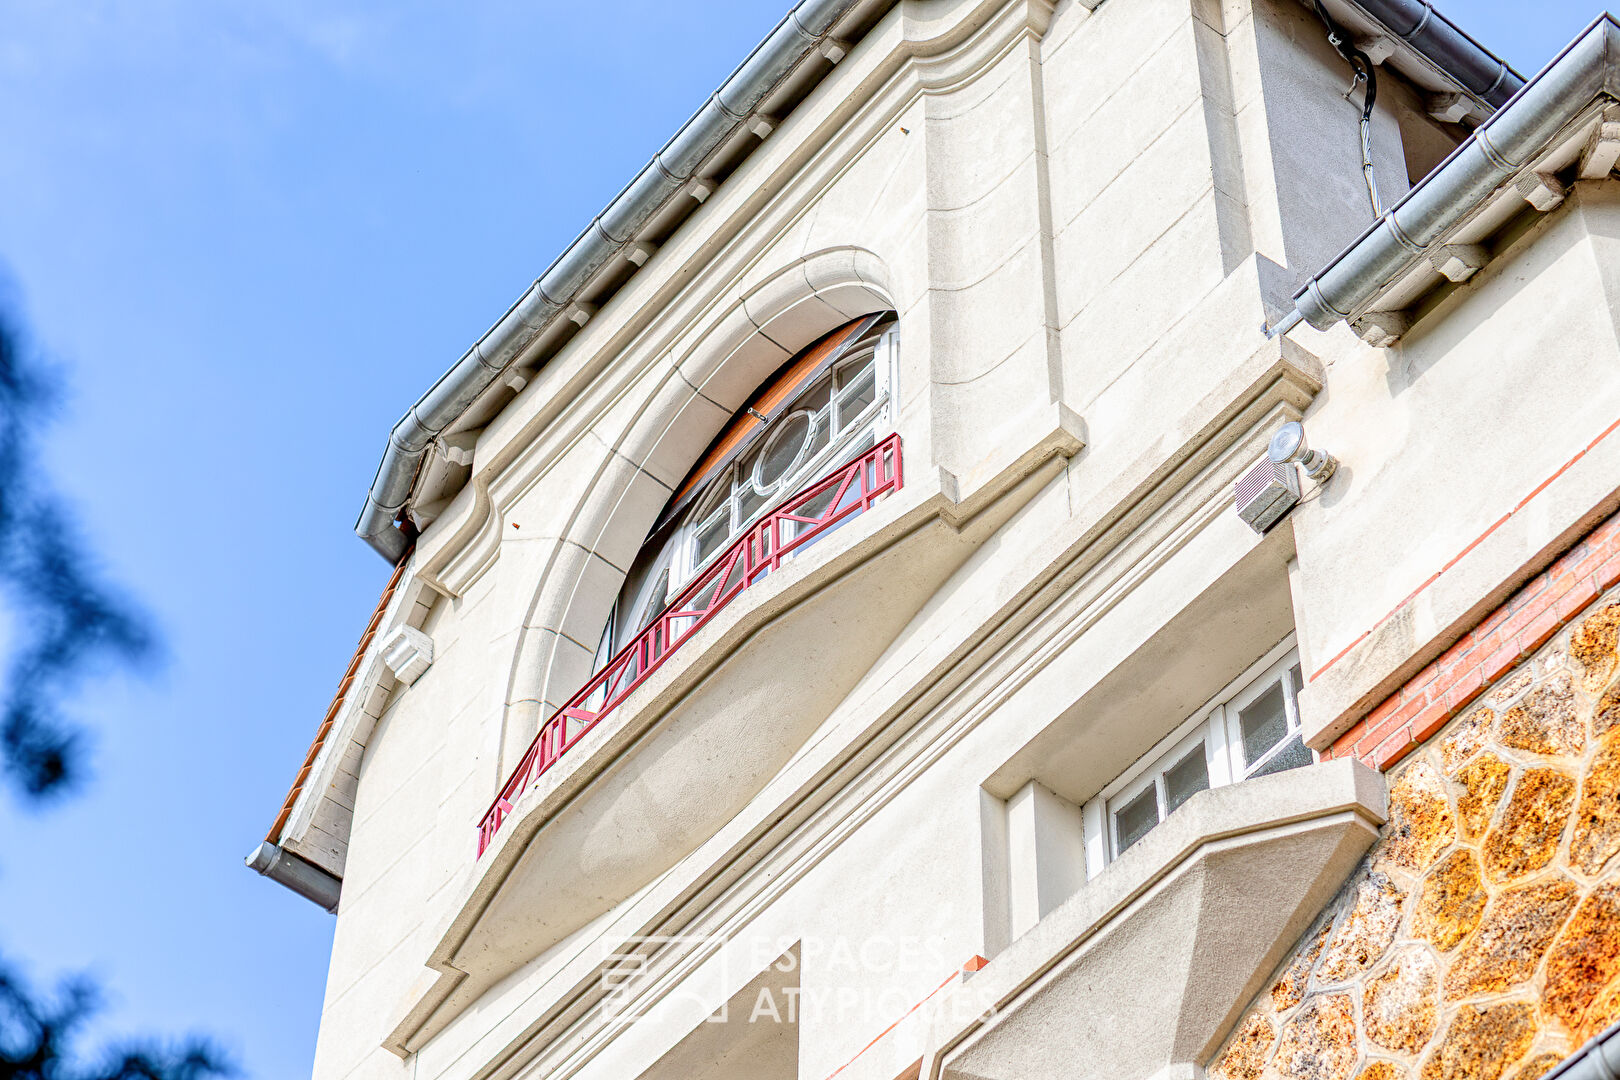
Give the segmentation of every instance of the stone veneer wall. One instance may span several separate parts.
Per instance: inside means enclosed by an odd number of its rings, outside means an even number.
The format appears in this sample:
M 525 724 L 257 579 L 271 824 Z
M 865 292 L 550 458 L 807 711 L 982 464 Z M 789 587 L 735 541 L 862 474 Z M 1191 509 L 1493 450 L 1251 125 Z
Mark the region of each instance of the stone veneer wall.
M 1564 617 L 1566 627 L 1470 696 L 1476 703 L 1422 741 L 1411 741 L 1391 775 L 1389 823 L 1361 867 L 1288 959 L 1272 986 L 1252 1004 L 1209 1070 L 1219 1080 L 1534 1080 L 1620 1016 L 1620 725 L 1620 601 L 1618 590 L 1599 600 L 1589 593 L 1584 617 Z

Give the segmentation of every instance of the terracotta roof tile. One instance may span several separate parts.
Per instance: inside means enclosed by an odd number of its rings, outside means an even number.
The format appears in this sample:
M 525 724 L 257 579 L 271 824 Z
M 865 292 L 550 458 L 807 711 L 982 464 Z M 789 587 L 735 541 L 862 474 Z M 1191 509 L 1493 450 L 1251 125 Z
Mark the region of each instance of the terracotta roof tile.
M 382 593 L 365 630 L 358 643 L 332 702 L 325 714 L 302 765 L 274 822 L 266 837 L 267 842 L 274 844 L 279 842 L 288 819 L 338 714 L 344 705 L 348 693 L 354 682 L 364 657 L 372 642 L 408 564 L 410 551 L 397 565 Z

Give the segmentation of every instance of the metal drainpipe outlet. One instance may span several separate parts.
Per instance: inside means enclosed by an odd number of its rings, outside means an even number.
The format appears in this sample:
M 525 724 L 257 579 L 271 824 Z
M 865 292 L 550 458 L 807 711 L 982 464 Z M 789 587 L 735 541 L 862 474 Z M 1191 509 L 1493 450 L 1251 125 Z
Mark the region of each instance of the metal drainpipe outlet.
M 243 860 L 249 868 L 307 899 L 333 914 L 337 912 L 341 891 L 342 880 L 271 842 L 265 841 Z

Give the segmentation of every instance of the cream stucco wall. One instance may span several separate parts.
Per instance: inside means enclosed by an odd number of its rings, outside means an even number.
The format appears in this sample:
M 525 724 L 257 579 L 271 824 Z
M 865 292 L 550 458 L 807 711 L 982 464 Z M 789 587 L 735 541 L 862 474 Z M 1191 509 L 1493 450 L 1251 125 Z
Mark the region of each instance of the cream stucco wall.
M 407 576 L 427 590 L 433 665 L 410 687 L 396 686 L 361 755 L 316 1066 L 319 1078 L 665 1077 L 720 1054 L 715 1078 L 797 1061 L 795 1076 L 890 1079 L 939 1048 L 937 1017 L 911 1010 L 977 956 L 995 958 L 1015 938 L 1005 801 L 1033 780 L 1076 804 L 1092 796 L 1211 694 L 1294 629 L 1314 671 L 1620 411 L 1612 320 L 1616 194 L 1590 184 L 1389 353 L 1366 348 L 1345 330 L 1266 341 L 1260 323 L 1369 219 L 1338 61 L 1293 0 L 1109 0 L 1094 11 L 1073 0 L 903 0 L 478 437 L 471 480 L 421 537 Z M 581 682 L 619 579 L 673 487 L 746 394 L 799 347 L 854 315 L 896 309 L 902 336 L 897 420 L 907 486 L 729 607 L 521 799 L 490 852 L 475 859 L 474 826 L 539 725 Z M 1231 513 L 1231 489 L 1281 421 L 1298 418 L 1345 463 L 1332 485 L 1262 540 Z M 769 983 L 836 1005 L 768 1038 L 698 1027 L 710 1012 Z M 1596 472 L 1510 537 L 1478 579 L 1525 561 L 1603 497 Z M 603 1018 L 603 965 L 616 949 L 657 936 L 626 995 L 646 1017 L 627 1026 Z M 1354 697 L 1407 661 L 1435 631 L 1420 627 L 1338 690 L 1307 690 L 1309 721 L 1326 730 L 1329 694 Z M 1377 128 L 1389 198 L 1406 186 L 1397 115 L 1381 110 Z M 1230 798 L 1219 812 L 1262 835 L 1284 800 Z M 1343 774 L 1350 801 L 1310 811 L 1376 817 L 1371 783 Z M 894 963 L 847 963 L 835 945 L 906 944 Z M 1432 616 L 1442 622 L 1480 600 L 1464 589 Z M 1448 453 L 1478 464 L 1463 477 L 1431 468 Z
M 1329 366 L 1329 387 L 1311 416 L 1312 436 L 1342 458 L 1347 473 L 1294 516 L 1301 557 L 1295 603 L 1312 684 L 1303 701 L 1321 746 L 1348 726 L 1347 711 L 1433 655 L 1423 647 L 1472 622 L 1517 586 L 1543 551 L 1550 557 L 1614 508 L 1615 477 L 1620 475 L 1620 441 L 1602 437 L 1620 418 L 1620 349 L 1615 320 L 1616 229 L 1620 229 L 1620 182 L 1581 183 L 1566 204 L 1517 237 L 1477 276 L 1439 301 L 1394 350 L 1368 349 L 1343 327 L 1329 334 L 1294 333 Z

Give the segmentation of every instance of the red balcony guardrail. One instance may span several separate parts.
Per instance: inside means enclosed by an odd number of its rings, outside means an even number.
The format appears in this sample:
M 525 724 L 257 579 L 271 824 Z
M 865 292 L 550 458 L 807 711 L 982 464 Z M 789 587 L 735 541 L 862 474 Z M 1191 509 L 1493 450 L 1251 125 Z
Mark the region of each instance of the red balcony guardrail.
M 869 451 L 797 493 L 750 528 L 675 597 L 659 616 L 621 649 L 544 724 L 478 825 L 478 856 L 482 855 L 526 788 L 551 767 L 657 669 L 673 653 L 738 594 L 780 567 L 784 559 L 820 539 L 849 519 L 867 510 L 879 497 L 902 487 L 901 440 L 894 433 Z

